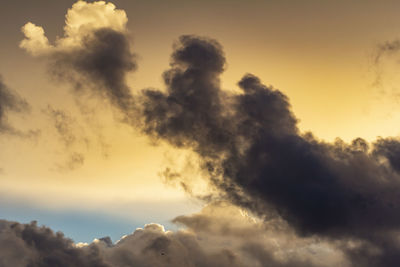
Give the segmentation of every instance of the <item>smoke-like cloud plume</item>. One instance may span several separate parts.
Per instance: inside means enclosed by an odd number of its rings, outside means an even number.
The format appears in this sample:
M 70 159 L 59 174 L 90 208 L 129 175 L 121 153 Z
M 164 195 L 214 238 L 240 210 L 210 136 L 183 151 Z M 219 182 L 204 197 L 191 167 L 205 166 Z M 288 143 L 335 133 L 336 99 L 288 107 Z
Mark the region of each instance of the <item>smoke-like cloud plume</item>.
M 9 124 L 8 119 L 8 112 L 13 112 L 20 113 L 29 111 L 30 107 L 27 101 L 18 95 L 17 93 L 6 86 L 1 77 L 0 78 L 0 134 L 2 133 L 22 135 L 22 133 Z
M 291 110 L 288 98 L 280 91 L 262 84 L 259 78 L 249 74 L 245 75 L 238 84 L 243 93 L 236 95 L 228 95 L 221 93 L 218 77 L 223 68 L 224 58 L 220 44 L 194 36 L 184 36 L 172 57 L 172 68 L 164 74 L 168 93 L 145 90 L 144 114 L 146 121 L 145 131 L 174 145 L 191 148 L 201 156 L 203 167 L 208 172 L 212 182 L 218 186 L 233 203 L 247 208 L 262 217 L 267 217 L 273 214 L 280 216 L 302 236 L 316 235 L 336 241 L 355 240 L 360 241 L 360 246 L 353 250 L 349 248 L 348 255 L 358 260 L 357 255 L 362 252 L 363 256 L 370 266 L 396 266 L 399 262 L 398 240 L 393 238 L 400 226 L 400 200 L 398 196 L 400 185 L 397 159 L 399 155 L 399 141 L 395 139 L 381 139 L 371 145 L 358 137 L 349 145 L 339 140 L 333 144 L 320 141 L 309 133 L 303 134 L 298 130 L 296 118 Z
M 85 160 L 85 156 L 82 149 L 78 149 L 79 145 L 83 145 L 84 147 L 88 147 L 90 143 L 88 137 L 84 136 L 84 134 L 76 129 L 79 126 L 73 117 L 67 112 L 61 109 L 57 109 L 49 105 L 42 112 L 47 115 L 53 125 L 61 143 L 63 143 L 65 151 L 64 154 L 68 157 L 64 163 L 57 163 L 56 166 L 58 170 L 63 171 L 71 171 L 83 166 Z
M 130 48 L 129 34 L 126 28 L 127 19 L 126 14 L 123 10 L 116 9 L 115 5 L 102 1 L 90 3 L 78 1 L 68 11 L 66 17 L 66 24 L 64 28 L 64 36 L 58 39 L 54 45 L 49 43 L 42 27 L 37 26 L 30 22 L 23 26 L 22 30 L 26 38 L 20 43 L 20 47 L 35 56 L 45 57 L 49 60 L 50 70 L 54 77 L 71 82 L 76 92 L 82 93 L 89 89 L 96 95 L 108 99 L 121 110 L 129 113 L 133 105 L 133 99 L 129 88 L 126 84 L 126 74 L 136 68 L 135 57 Z
M 378 46 L 376 50 L 376 53 L 374 58 L 374 62 L 375 64 L 379 64 L 382 59 L 383 56 L 387 55 L 391 55 L 399 51 L 400 49 L 400 41 L 398 40 L 393 40 L 395 41 L 386 42 L 379 45 Z
M 338 139 L 335 143 L 327 143 L 319 140 L 310 133 L 303 133 L 299 130 L 287 96 L 271 86 L 264 85 L 259 78 L 247 73 L 238 83 L 241 93 L 235 94 L 222 91 L 219 77 L 224 72 L 226 62 L 222 47 L 217 41 L 207 38 L 189 35 L 181 36 L 175 45 L 171 60 L 171 67 L 163 74 L 166 90 L 146 89 L 134 97 L 125 81 L 126 74 L 136 66 L 125 27 L 127 15 L 110 4 L 99 2 L 90 4 L 79 1 L 68 11 L 64 36 L 54 46 L 49 44 L 42 28 L 28 24 L 24 28 L 26 39 L 20 45 L 33 54 L 47 57 L 57 76 L 72 82 L 77 92 L 88 89 L 92 92 L 107 99 L 125 115 L 126 121 L 136 127 L 139 120 L 142 131 L 153 138 L 165 141 L 177 147 L 190 149 L 198 154 L 200 166 L 212 185 L 219 189 L 222 198 L 234 204 L 247 209 L 263 219 L 279 218 L 295 231 L 296 235 L 304 238 L 315 237 L 337 244 L 354 266 L 398 266 L 400 262 L 400 244 L 398 232 L 400 225 L 400 169 L 398 161 L 400 157 L 400 142 L 398 138 L 380 139 L 370 144 L 358 137 L 348 144 Z M 171 266 L 203 266 L 195 261 L 198 255 L 205 259 L 204 253 L 193 240 L 179 234 L 173 236 L 179 240 L 191 240 L 189 244 L 175 246 L 174 239 L 149 225 L 150 236 L 157 237 L 152 244 L 141 249 L 144 254 L 172 246 L 174 251 L 181 251 L 178 258 L 170 260 Z M 246 244 L 247 251 L 265 261 L 272 256 L 264 252 L 264 248 L 253 244 Z M 230 253 L 217 259 L 229 259 L 226 266 L 241 266 Z M 149 255 L 146 260 L 154 266 L 162 256 Z M 99 11 L 105 13 L 98 25 L 93 23 Z M 90 23 L 80 23 L 79 16 L 88 16 Z M 188 219 L 181 218 L 176 220 L 190 226 Z M 186 258 L 181 255 L 186 255 L 196 262 L 186 264 Z M 225 262 L 215 265 L 209 263 L 204 266 L 224 266 Z M 135 257 L 123 255 L 121 259 Z M 292 266 L 288 265 L 270 264 L 274 266 Z M 311 266 L 305 261 L 303 266 Z M 149 263 L 141 262 L 144 267 Z

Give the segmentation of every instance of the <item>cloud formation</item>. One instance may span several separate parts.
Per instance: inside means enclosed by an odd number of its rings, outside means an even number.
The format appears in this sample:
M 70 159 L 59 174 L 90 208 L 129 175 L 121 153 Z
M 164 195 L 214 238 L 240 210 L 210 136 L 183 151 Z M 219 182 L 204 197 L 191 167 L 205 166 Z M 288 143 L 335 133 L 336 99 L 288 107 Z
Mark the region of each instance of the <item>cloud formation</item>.
M 336 245 L 346 256 L 352 266 L 398 266 L 400 262 L 400 245 L 398 233 L 400 225 L 400 168 L 398 162 L 400 155 L 400 140 L 396 138 L 380 139 L 370 144 L 358 137 L 349 144 L 339 140 L 331 144 L 319 140 L 310 133 L 301 133 L 297 125 L 298 120 L 292 111 L 288 97 L 279 90 L 263 84 L 259 78 L 251 74 L 244 75 L 237 84 L 241 91 L 238 95 L 221 90 L 220 77 L 224 70 L 226 62 L 222 47 L 216 40 L 190 35 L 181 36 L 175 44 L 170 66 L 163 76 L 166 90 L 146 89 L 134 96 L 125 81 L 126 74 L 136 67 L 125 26 L 127 15 L 110 4 L 99 2 L 90 4 L 80 1 L 68 11 L 64 37 L 58 40 L 55 45 L 49 45 L 42 29 L 28 24 L 23 28 L 27 38 L 20 45 L 31 53 L 47 57 L 56 76 L 71 82 L 78 93 L 88 89 L 108 100 L 124 114 L 127 122 L 136 127 L 141 121 L 140 130 L 154 139 L 164 141 L 176 147 L 190 149 L 199 156 L 199 164 L 210 183 L 219 190 L 219 197 L 252 212 L 267 222 L 270 218 L 282 220 L 294 231 L 296 238 L 309 238 L 316 237 Z M 193 239 L 182 234 L 166 234 L 153 224 L 121 241 L 121 246 L 132 239 L 132 246 L 139 246 L 145 258 L 136 259 L 135 252 L 128 255 L 122 253 L 120 259 L 138 260 L 138 264 L 154 266 L 167 258 L 172 266 L 203 266 L 196 262 L 198 254 L 202 260 L 222 260 L 216 266 L 243 266 L 231 252 L 219 254 L 206 254 Z M 254 258 L 267 262 L 274 257 L 257 243 L 243 245 Z M 204 231 L 188 217 L 182 217 L 175 220 L 199 231 Z M 307 259 L 299 263 L 276 263 L 274 258 L 272 266 L 311 266 Z M 169 259 L 163 250 L 169 247 L 173 253 L 180 250 L 178 257 Z M 138 236 L 144 240 L 153 240 L 151 245 L 140 247 L 142 243 L 136 244 Z M 99 12 L 104 12 L 105 18 L 96 26 L 93 22 Z M 203 219 L 196 218 L 196 223 L 207 224 Z M 82 18 L 87 16 L 89 22 L 83 22 Z M 162 253 L 156 257 L 151 251 Z M 176 240 L 188 242 L 175 244 Z M 214 265 L 210 262 L 204 266 Z
M 42 56 L 48 59 L 51 66 L 50 70 L 56 78 L 71 82 L 77 92 L 82 93 L 89 89 L 98 96 L 107 98 L 121 110 L 128 111 L 132 106 L 132 96 L 130 90 L 125 81 L 127 73 L 136 68 L 135 57 L 130 48 L 129 35 L 126 28 L 127 18 L 125 12 L 116 8 L 113 4 L 102 1 L 91 3 L 78 1 L 68 11 L 66 17 L 63 37 L 57 39 L 54 45 L 49 44 L 48 40 L 44 33 L 44 29 L 29 22 L 21 29 L 25 35 L 25 39 L 20 43 L 20 47 L 35 56 Z
M 145 90 L 144 113 L 146 123 L 144 132 L 177 146 L 191 148 L 200 156 L 203 169 L 207 171 L 211 182 L 219 188 L 231 202 L 248 209 L 265 219 L 273 214 L 282 218 L 301 236 L 320 236 L 334 241 L 357 240 L 361 245 L 356 249 L 346 248 L 349 256 L 357 263 L 362 257 L 369 266 L 395 266 L 399 263 L 398 242 L 394 236 L 400 225 L 399 173 L 397 164 L 399 140 L 395 138 L 379 140 L 371 145 L 358 137 L 349 145 L 339 140 L 332 144 L 319 141 L 310 133 L 300 133 L 297 124 L 297 119 L 292 112 L 288 98 L 278 90 L 262 84 L 259 78 L 250 74 L 245 75 L 238 84 L 243 93 L 236 95 L 226 95 L 220 88 L 218 77 L 223 68 L 224 57 L 219 44 L 196 36 L 185 36 L 180 39 L 180 44 L 172 57 L 172 68 L 164 74 L 167 93 L 154 90 Z
M 21 97 L 15 92 L 6 86 L 1 77 L 0 78 L 0 133 L 15 134 L 21 135 L 22 133 L 18 130 L 11 126 L 8 121 L 8 112 L 13 112 L 20 113 L 29 111 L 30 107 L 26 100 Z
M 56 164 L 56 168 L 61 171 L 71 171 L 83 166 L 85 159 L 84 150 L 79 147 L 84 147 L 88 148 L 90 142 L 88 137 L 83 134 L 82 130 L 78 132 L 79 126 L 73 116 L 71 116 L 68 112 L 61 109 L 57 109 L 48 104 L 46 109 L 42 111 L 48 116 L 52 123 L 61 142 L 63 143 L 65 151 L 64 153 L 67 158 L 65 162 Z
M 176 218 L 176 222 L 184 225 L 186 229 L 175 232 L 165 231 L 163 226 L 156 224 L 149 224 L 142 228 L 138 228 L 131 234 L 125 236 L 115 243 L 107 237 L 94 240 L 91 244 L 74 243 L 69 239 L 64 237 L 62 233 L 54 233 L 50 228 L 40 227 L 34 222 L 30 224 L 22 224 L 5 221 L 0 221 L 0 265 L 5 267 L 16 266 L 104 266 L 112 267 L 133 266 L 181 266 L 185 267 L 198 266 L 266 266 L 281 267 L 322 266 L 348 266 L 341 253 L 328 244 L 321 242 L 313 243 L 305 239 L 298 239 L 294 235 L 276 231 L 272 225 L 266 229 L 264 224 L 253 220 L 240 210 L 225 203 L 215 203 L 203 209 L 200 213 Z
M 34 55 L 47 55 L 56 51 L 72 49 L 79 47 L 85 43 L 85 39 L 95 31 L 105 28 L 118 32 L 126 32 L 127 17 L 125 12 L 116 8 L 114 4 L 101 1 L 90 3 L 83 1 L 77 1 L 67 13 L 65 19 L 66 24 L 64 28 L 64 36 L 57 39 L 54 45 L 50 44 L 43 28 L 31 22 L 26 23 L 22 28 L 25 38 L 20 44 L 20 47 Z
M 49 105 L 46 107 L 48 108 L 43 111 L 46 115 L 48 115 L 51 120 L 56 131 L 61 141 L 65 146 L 66 147 L 68 147 L 76 143 L 78 138 L 74 132 L 73 127 L 75 123 L 73 117 L 69 115 L 66 111 L 52 107 L 53 106 Z
M 0 265 L 5 267 L 18 266 L 72 266 L 80 266 L 84 267 L 95 266 L 108 266 L 102 260 L 96 247 L 91 247 L 84 250 L 76 248 L 71 240 L 64 237 L 62 233 L 54 233 L 51 229 L 44 227 L 38 227 L 36 223 L 26 224 L 22 224 L 5 221 L 0 221 L 0 244 L 1 248 L 0 255 Z

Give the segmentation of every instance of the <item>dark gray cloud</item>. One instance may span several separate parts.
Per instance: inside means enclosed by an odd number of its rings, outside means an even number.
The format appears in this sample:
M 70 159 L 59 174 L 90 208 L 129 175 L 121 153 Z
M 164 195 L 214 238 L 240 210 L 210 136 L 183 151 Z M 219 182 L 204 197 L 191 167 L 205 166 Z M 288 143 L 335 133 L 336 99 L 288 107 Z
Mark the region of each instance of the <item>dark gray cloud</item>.
M 135 57 L 130 48 L 129 38 L 127 34 L 108 28 L 100 28 L 93 31 L 83 37 L 82 45 L 72 48 L 55 50 L 49 57 L 50 61 L 50 70 L 54 77 L 72 82 L 76 91 L 81 93 L 89 88 L 93 89 L 95 95 L 104 97 L 108 99 L 122 111 L 128 112 L 133 106 L 133 101 L 130 89 L 126 84 L 126 74 L 136 69 Z
M 26 100 L 21 97 L 14 91 L 7 87 L 0 76 L 0 133 L 14 134 L 21 135 L 23 134 L 8 123 L 8 112 L 13 112 L 20 113 L 29 111 L 30 107 Z
M 215 41 L 203 38 L 194 38 L 190 36 L 182 36 L 176 46 L 176 50 L 172 56 L 171 69 L 165 72 L 163 76 L 167 89 L 166 93 L 149 89 L 143 91 L 143 99 L 144 131 L 154 137 L 166 139 L 173 144 L 180 147 L 191 146 L 199 153 L 208 155 L 223 148 L 230 139 L 229 124 L 225 117 L 221 116 L 224 112 L 223 101 L 220 97 L 222 93 L 219 86 L 219 75 L 223 72 L 225 61 L 221 46 Z M 209 142 L 213 139 L 217 142 Z
M 288 98 L 280 91 L 262 84 L 258 78 L 250 74 L 245 75 L 238 84 L 243 93 L 236 95 L 227 95 L 221 91 L 218 78 L 223 69 L 225 60 L 220 46 L 216 42 L 193 36 L 184 36 L 172 57 L 171 69 L 164 74 L 167 91 L 145 90 L 144 113 L 146 123 L 145 132 L 179 147 L 183 146 L 193 149 L 201 158 L 204 169 L 208 171 L 212 182 L 218 186 L 234 204 L 245 206 L 263 218 L 273 213 L 283 217 L 301 236 L 317 235 L 335 240 L 358 240 L 379 248 L 379 253 L 372 253 L 370 249 L 363 250 L 363 259 L 370 257 L 376 262 L 385 259 L 386 266 L 396 266 L 400 263 L 396 258 L 386 259 L 398 252 L 396 242 L 386 242 L 388 247 L 378 245 L 399 229 L 400 225 L 400 187 L 398 159 L 400 154 L 399 143 L 394 139 L 381 139 L 371 145 L 359 138 L 347 145 L 339 140 L 333 144 L 320 141 L 309 133 L 303 134 L 298 131 L 296 116 L 292 113 Z M 371 236 L 371 231 L 378 234 Z
M 30 224 L 22 224 L 5 221 L 0 221 L 0 266 L 8 267 L 15 266 L 44 267 L 65 266 L 71 266 L 94 267 L 92 266 L 103 267 L 110 266 L 103 261 L 99 254 L 99 249 L 95 246 L 89 247 L 85 250 L 76 248 L 71 240 L 66 238 L 60 232 L 54 233 L 51 229 L 44 227 L 40 227 L 34 222 Z

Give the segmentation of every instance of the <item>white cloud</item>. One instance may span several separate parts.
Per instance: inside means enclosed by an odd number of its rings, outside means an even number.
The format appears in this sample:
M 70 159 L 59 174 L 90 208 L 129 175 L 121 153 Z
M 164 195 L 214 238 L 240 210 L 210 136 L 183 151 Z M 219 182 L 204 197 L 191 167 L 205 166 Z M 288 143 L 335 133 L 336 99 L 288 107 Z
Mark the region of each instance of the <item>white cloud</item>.
M 81 45 L 84 38 L 91 34 L 98 29 L 105 28 L 111 29 L 120 32 L 126 32 L 127 15 L 124 10 L 116 9 L 114 4 L 101 1 L 90 3 L 83 1 L 78 1 L 69 9 L 66 15 L 64 30 L 64 36 L 57 39 L 54 45 L 50 44 L 43 28 L 31 22 L 26 23 L 22 28 L 22 31 L 26 38 L 20 42 L 20 47 L 24 49 L 31 54 L 35 56 L 44 55 L 52 52 L 56 50 L 63 50 L 73 48 Z
M 20 46 L 20 47 L 25 49 L 26 50 L 34 56 L 49 52 L 53 47 L 49 44 L 48 38 L 45 36 L 44 29 L 41 27 L 34 24 L 30 22 L 29 22 L 22 27 L 22 31 L 25 35 L 25 39 L 21 41 Z

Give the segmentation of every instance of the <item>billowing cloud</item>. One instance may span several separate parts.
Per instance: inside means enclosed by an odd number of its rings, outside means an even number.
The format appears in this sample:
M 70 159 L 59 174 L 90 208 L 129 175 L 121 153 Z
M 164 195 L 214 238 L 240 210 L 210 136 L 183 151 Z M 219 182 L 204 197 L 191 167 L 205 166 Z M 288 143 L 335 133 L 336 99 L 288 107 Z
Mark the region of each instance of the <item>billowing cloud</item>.
M 70 81 L 78 93 L 91 88 L 97 96 L 106 97 L 122 110 L 127 111 L 132 105 L 132 98 L 130 90 L 125 82 L 126 74 L 136 68 L 135 58 L 130 48 L 129 35 L 126 28 L 127 18 L 125 12 L 117 9 L 113 4 L 102 1 L 91 3 L 77 1 L 67 13 L 64 30 L 64 36 L 57 39 L 54 45 L 50 44 L 42 28 L 29 22 L 22 29 L 25 35 L 25 39 L 19 45 L 33 55 L 45 57 L 49 60 L 50 70 L 54 76 L 62 80 Z
M 119 10 L 111 3 L 107 3 L 104 1 L 99 1 L 92 3 L 88 3 L 84 1 L 77 1 L 68 11 L 66 15 L 64 31 L 64 36 L 57 39 L 54 45 L 50 44 L 43 28 L 31 22 L 26 23 L 22 28 L 25 38 L 20 44 L 20 47 L 35 55 L 42 55 L 51 53 L 57 51 L 71 49 L 79 47 L 84 43 L 87 37 L 98 30 L 105 28 L 119 32 L 126 32 L 126 28 L 127 18 L 126 14 L 123 10 Z
M 142 228 L 137 229 L 131 234 L 125 236 L 114 244 L 108 237 L 94 240 L 91 244 L 75 244 L 60 233 L 56 233 L 45 227 L 39 227 L 36 223 L 26 224 L 21 224 L 4 221 L 0 221 L 0 262 L 4 267 L 15 266 L 108 266 L 112 267 L 133 266 L 227 266 L 263 266 L 286 267 L 317 266 L 348 266 L 341 252 L 323 242 L 313 243 L 306 239 L 298 239 L 291 233 L 284 232 L 284 227 L 272 224 L 267 228 L 263 223 L 254 221 L 240 210 L 225 203 L 218 203 L 209 206 L 199 213 L 188 216 L 178 217 L 175 221 L 186 226 L 186 229 L 175 232 L 165 231 L 163 226 L 156 224 L 149 224 Z M 278 232 L 277 227 L 282 228 Z
M 47 53 L 54 48 L 49 43 L 49 39 L 45 36 L 43 28 L 36 25 L 30 22 L 23 26 L 22 30 L 25 36 L 25 39 L 20 43 L 20 47 L 25 49 L 30 53 L 33 55 L 39 55 Z
M 254 218 L 248 215 L 246 211 L 233 206 L 225 202 L 218 202 L 206 206 L 200 213 L 176 217 L 173 221 L 186 227 L 187 230 L 197 235 L 200 240 L 206 240 L 203 244 L 206 247 L 214 247 L 223 246 L 223 244 L 229 244 L 230 250 L 234 251 L 246 266 L 340 266 L 350 266 L 343 253 L 336 246 L 317 238 L 299 238 L 291 228 L 283 221 L 279 218 L 272 219 L 266 222 Z
M 190 148 L 200 156 L 203 169 L 207 172 L 211 182 L 217 186 L 229 200 L 236 204 L 249 209 L 262 217 L 268 218 L 272 213 L 282 218 L 301 236 L 317 235 L 334 240 L 358 240 L 362 245 L 348 254 L 352 257 L 362 250 L 363 258 L 372 257 L 375 261 L 369 261 L 370 266 L 396 266 L 390 263 L 398 261 L 397 239 L 391 238 L 400 227 L 400 200 L 397 195 L 400 190 L 399 174 L 396 160 L 399 152 L 397 139 L 382 139 L 372 145 L 357 137 L 350 145 L 338 140 L 334 145 L 320 141 L 310 133 L 300 133 L 297 124 L 297 119 L 292 112 L 288 98 L 278 90 L 262 84 L 260 79 L 250 74 L 245 75 L 238 84 L 243 93 L 229 96 L 220 89 L 218 77 L 223 68 L 224 58 L 220 45 L 195 36 L 184 36 L 172 58 L 172 68 L 165 73 L 166 93 L 155 90 L 145 90 L 144 112 L 146 133 L 180 147 Z
M 126 22 L 125 12 L 117 11 L 113 5 L 102 2 L 90 4 L 80 1 L 68 11 L 64 36 L 53 46 L 48 46 L 42 30 L 31 26 L 32 47 L 28 49 L 28 43 L 20 45 L 29 51 L 37 47 L 48 51 L 46 55 L 57 76 L 71 82 L 78 93 L 88 89 L 107 99 L 125 115 L 126 121 L 136 127 L 141 122 L 140 130 L 155 139 L 164 141 L 174 146 L 191 150 L 197 154 L 204 175 L 213 186 L 219 189 L 219 197 L 252 212 L 267 222 L 271 218 L 278 218 L 292 230 L 296 238 L 319 238 L 337 246 L 354 266 L 398 266 L 400 262 L 400 243 L 398 233 L 400 226 L 400 175 L 398 163 L 400 142 L 397 138 L 381 139 L 371 144 L 357 137 L 349 144 L 339 140 L 333 143 L 327 143 L 319 140 L 310 133 L 302 133 L 298 128 L 298 120 L 292 111 L 288 97 L 279 90 L 263 84 L 259 78 L 248 73 L 237 83 L 241 91 L 238 95 L 221 90 L 220 77 L 224 70 L 226 62 L 222 47 L 217 41 L 207 38 L 189 35 L 181 36 L 174 47 L 170 67 L 163 75 L 166 90 L 146 89 L 134 97 L 125 81 L 126 74 L 136 67 L 124 26 Z M 138 260 L 138 265 L 153 266 L 165 261 L 172 266 L 203 266 L 197 260 L 197 255 L 202 260 L 220 260 L 219 265 L 209 261 L 205 266 L 240 266 L 244 263 L 231 250 L 208 255 L 194 238 L 180 232 L 173 234 L 163 232 L 158 226 L 152 225 L 122 240 L 116 247 L 130 244 L 139 246 L 142 254 L 140 260 L 135 253 L 126 254 L 122 253 L 120 259 L 132 261 Z M 261 262 L 271 260 L 271 266 L 310 266 L 310 260 L 281 263 L 276 262 L 273 254 L 258 242 L 242 244 L 246 251 Z M 210 224 L 204 217 L 198 218 L 181 217 L 175 220 L 193 229 L 200 230 L 202 224 Z M 104 12 L 106 19 L 97 26 L 92 23 L 98 12 Z M 140 246 L 136 238 L 152 241 L 151 245 Z M 169 252 L 175 255 L 179 250 L 179 257 L 168 259 Z M 155 257 L 154 251 L 161 253 Z M 82 20 L 87 16 L 88 22 Z
M 82 249 L 76 248 L 71 240 L 64 237 L 62 233 L 55 233 L 47 227 L 38 227 L 35 222 L 26 225 L 5 221 L 0 221 L 0 264 L 5 267 L 18 266 L 79 266 L 86 267 L 93 266 L 109 266 L 104 263 L 100 257 L 97 247 L 93 247 Z

